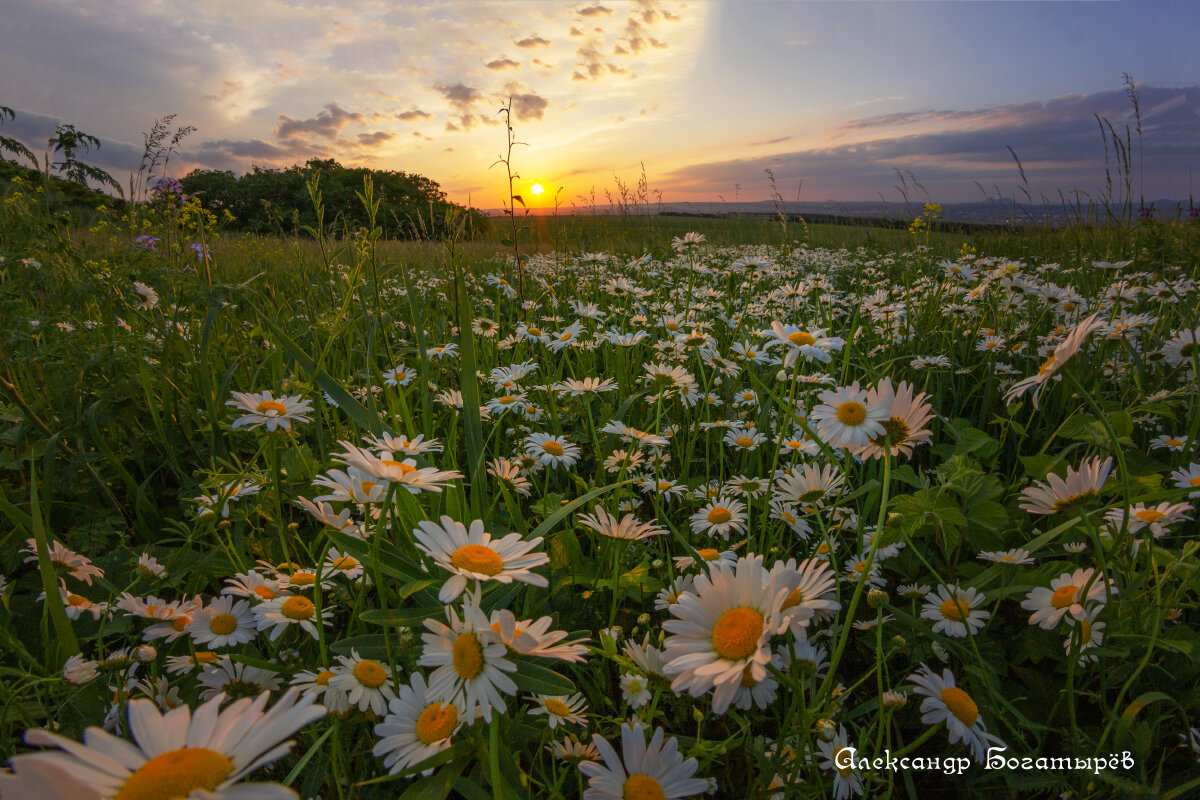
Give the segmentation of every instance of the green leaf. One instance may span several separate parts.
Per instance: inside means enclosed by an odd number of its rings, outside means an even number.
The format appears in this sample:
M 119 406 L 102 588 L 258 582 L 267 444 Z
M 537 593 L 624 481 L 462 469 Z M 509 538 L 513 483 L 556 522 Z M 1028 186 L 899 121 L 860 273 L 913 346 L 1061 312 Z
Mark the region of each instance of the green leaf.
M 354 557 L 366 565 L 376 567 L 385 574 L 403 581 L 407 584 L 420 582 L 429 580 L 429 576 L 414 562 L 384 547 L 382 542 L 373 547 L 371 543 L 338 531 L 329 530 L 325 531 L 331 541 L 343 552 Z
M 635 479 L 630 478 L 624 481 L 617 482 L 598 488 L 578 498 L 563 506 L 540 524 L 532 533 L 530 538 L 543 537 L 569 515 L 588 503 L 606 493 L 620 486 L 633 483 Z
M 47 667 L 56 672 L 69 657 L 79 653 L 80 649 L 74 632 L 66 615 L 54 567 L 49 556 L 49 540 L 45 531 L 39 501 L 37 475 L 33 472 L 31 478 L 30 516 L 47 611 L 55 629 L 55 638 L 47 643 Z
M 444 619 L 444 607 L 440 606 L 434 607 L 425 606 L 402 609 L 370 609 L 360 612 L 359 617 L 361 621 L 384 626 L 407 627 L 417 630 L 424 628 L 424 620 L 432 618 Z
M 531 661 L 523 659 L 517 662 L 517 670 L 509 675 L 520 690 L 534 693 L 555 696 L 562 696 L 576 693 L 576 687 L 570 680 L 556 672 Z
M 350 656 L 352 651 L 356 652 L 362 657 L 382 661 L 388 660 L 389 655 L 385 634 L 367 634 L 341 639 L 330 644 L 330 650 L 336 654 Z M 400 649 L 398 645 L 393 645 L 392 650 L 393 654 Z

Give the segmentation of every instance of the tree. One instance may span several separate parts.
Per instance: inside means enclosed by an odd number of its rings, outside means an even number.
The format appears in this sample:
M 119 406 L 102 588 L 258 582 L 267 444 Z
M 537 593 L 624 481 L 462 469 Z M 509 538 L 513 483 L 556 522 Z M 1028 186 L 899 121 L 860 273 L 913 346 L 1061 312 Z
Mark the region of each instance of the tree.
M 76 152 L 81 148 L 88 153 L 92 147 L 100 149 L 101 144 L 99 139 L 92 135 L 78 130 L 72 124 L 60 124 L 56 129 L 54 136 L 47 140 L 47 176 L 51 165 L 70 182 L 87 187 L 89 178 L 98 182 L 102 185 L 111 185 L 123 198 L 124 194 L 119 184 L 109 173 L 96 167 L 83 163 L 76 158 Z M 51 153 L 56 154 L 62 152 L 62 160 L 50 164 L 49 159 Z
M 23 156 L 29 160 L 33 165 L 36 170 L 39 166 L 35 155 L 24 144 L 17 140 L 9 137 L 0 136 L 0 153 L 4 152 L 8 152 L 18 156 Z M 11 121 L 15 119 L 15 112 L 10 108 L 4 106 L 0 106 L 0 124 L 4 124 L 5 120 Z

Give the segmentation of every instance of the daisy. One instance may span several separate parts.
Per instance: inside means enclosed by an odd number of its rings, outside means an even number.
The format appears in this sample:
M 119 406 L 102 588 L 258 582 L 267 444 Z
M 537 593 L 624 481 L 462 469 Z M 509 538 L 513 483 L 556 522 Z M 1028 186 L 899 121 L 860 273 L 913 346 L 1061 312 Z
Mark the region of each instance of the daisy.
M 1188 494 L 1189 499 L 1195 499 L 1200 498 L 1200 463 L 1193 463 L 1187 467 L 1176 470 L 1172 472 L 1170 477 L 1174 480 L 1176 488 L 1193 488 L 1198 490 Z
M 736 451 L 751 452 L 755 450 L 765 441 L 767 437 L 751 428 L 734 427 L 726 431 L 723 441 Z
M 856 380 L 851 386 L 821 392 L 817 398 L 822 402 L 811 412 L 811 418 L 816 421 L 818 434 L 834 448 L 847 447 L 853 450 L 860 448 L 887 432 L 882 422 L 889 419 L 890 408 L 880 404 L 869 405 L 866 391 L 861 388 Z
M 560 724 L 573 724 L 586 726 L 587 718 L 584 712 L 587 706 L 582 695 L 578 693 L 570 696 L 558 696 L 534 695 L 536 704 L 530 711 L 530 715 L 546 715 L 549 727 L 553 730 Z
M 1064 649 L 1069 657 L 1073 652 L 1079 654 L 1078 662 L 1081 666 L 1098 661 L 1098 656 L 1084 652 L 1100 645 L 1103 640 L 1103 631 L 1106 627 L 1106 623 L 1096 621 L 1097 616 L 1103 611 L 1103 606 L 1097 606 L 1090 609 L 1083 619 L 1078 620 L 1068 617 L 1071 630 L 1064 642 Z
M 618 521 L 617 517 L 610 515 L 599 505 L 594 508 L 595 514 L 591 515 L 579 513 L 578 518 L 579 523 L 606 537 L 630 541 L 639 541 L 654 536 L 665 535 L 666 531 L 659 526 L 655 521 L 641 522 L 632 514 L 627 514 Z
M 159 296 L 155 290 L 149 286 L 138 281 L 134 281 L 133 284 L 135 290 L 140 297 L 140 299 L 136 307 L 141 310 L 147 310 L 155 308 L 160 300 Z
M 975 700 L 966 692 L 957 686 L 953 675 L 948 668 L 939 676 L 922 663 L 920 671 L 908 677 L 916 686 L 915 693 L 925 696 L 920 709 L 923 715 L 921 721 L 928 725 L 945 722 L 951 744 L 963 741 L 978 762 L 984 763 L 989 746 L 1005 746 L 999 738 L 987 732 Z
M 202 518 L 214 514 L 218 505 L 220 506 L 220 516 L 224 519 L 229 519 L 231 512 L 231 503 L 259 493 L 261 487 L 252 481 L 245 480 L 229 482 L 222 485 L 215 494 L 198 496 L 192 499 L 200 506 L 197 510 L 197 516 Z
M 435 619 L 426 619 L 425 625 L 429 632 L 422 634 L 424 648 L 418 664 L 436 668 L 429 678 L 429 688 L 432 695 L 448 702 L 463 704 L 469 721 L 480 715 L 490 723 L 493 709 L 503 714 L 507 708 L 502 695 L 514 695 L 517 690 L 516 684 L 504 673 L 516 671 L 516 665 L 507 659 L 507 649 L 490 627 L 489 622 L 475 602 L 464 603 L 462 619 L 452 606 L 446 608 L 449 626 Z
M 304 670 L 299 672 L 291 679 L 290 683 L 306 695 L 310 695 L 321 700 L 323 704 L 331 714 L 341 714 L 350 710 L 351 706 L 347 694 L 332 687 L 329 682 L 337 675 L 332 669 L 322 669 L 318 671 Z
M 913 396 L 913 387 L 903 380 L 894 390 L 889 378 L 884 378 L 867 393 L 866 403 L 869 408 L 889 408 L 886 418 L 881 419 L 884 432 L 856 450 L 855 455 L 865 458 L 882 458 L 886 449 L 892 456 L 901 455 L 910 456 L 915 445 L 929 442 L 932 433 L 925 426 L 933 415 L 925 393 Z
M 777 562 L 771 569 L 773 577 L 788 590 L 780 607 L 781 615 L 786 625 L 797 638 L 806 636 L 809 624 L 817 615 L 831 615 L 842 608 L 836 597 L 836 579 L 828 563 L 816 558 L 810 558 L 798 563 L 793 559 Z
M 380 436 L 367 438 L 367 443 L 379 450 L 413 456 L 431 452 L 442 452 L 444 448 L 438 439 L 424 440 L 424 435 L 420 434 L 411 439 L 404 435 L 394 435 L 385 431 Z
M 1019 508 L 1032 514 L 1047 515 L 1074 509 L 1100 491 L 1109 477 L 1113 463 L 1113 457 L 1102 460 L 1097 456 L 1081 463 L 1078 470 L 1068 466 L 1065 480 L 1057 475 L 1048 474 L 1046 483 L 1039 483 L 1024 490 L 1021 497 L 1024 501 Z
M 567 632 L 549 629 L 553 623 L 553 617 L 544 616 L 536 620 L 518 620 L 509 609 L 497 609 L 491 613 L 489 620 L 491 629 L 508 649 L 520 655 L 561 660 L 573 663 L 581 663 L 588 649 L 582 642 L 587 638 L 562 641 L 568 637 Z
M 985 551 L 978 554 L 977 558 L 981 560 L 1012 565 L 1024 565 L 1033 564 L 1034 560 L 1028 551 L 1021 548 L 1017 548 L 1006 551 Z
M 621 732 L 623 760 L 606 740 L 598 734 L 593 735 L 593 742 L 600 753 L 604 763 L 585 761 L 579 763 L 578 768 L 589 780 L 589 788 L 583 793 L 584 800 L 671 800 L 700 794 L 709 788 L 709 781 L 692 777 L 697 769 L 696 758 L 684 760 L 679 753 L 678 742 L 673 736 L 664 740 L 663 728 L 656 728 L 647 746 L 644 727 L 635 722 L 621 724 Z
M 232 424 L 233 428 L 248 426 L 252 429 L 263 425 L 270 431 L 275 431 L 277 427 L 290 430 L 292 422 L 310 422 L 309 414 L 312 410 L 311 401 L 301 399 L 300 395 L 284 396 L 276 399 L 269 390 L 259 393 L 232 392 L 233 400 L 227 401 L 226 405 L 235 407 L 247 413 Z
M 933 633 L 944 633 L 949 636 L 959 638 L 977 634 L 991 614 L 983 607 L 986 602 L 984 595 L 970 587 L 962 588 L 952 584 L 938 587 L 937 591 L 927 595 L 921 616 L 935 621 Z
M 465 708 L 454 702 L 445 702 L 435 697 L 421 674 L 413 673 L 409 684 L 401 686 L 398 695 L 390 700 L 387 717 L 373 729 L 379 739 L 372 751 L 373 756 L 384 758 L 384 766 L 390 774 L 396 774 L 424 762 L 452 746 L 451 738 L 462 726 L 466 719 Z M 421 774 L 431 774 L 431 769 Z
M 1200 350 L 1200 327 L 1192 329 L 1186 329 L 1174 334 L 1172 339 L 1165 343 L 1159 351 L 1169 366 L 1174 367 L 1192 364 L 1196 355 Z
M 830 742 L 818 740 L 817 745 L 822 757 L 821 768 L 834 772 L 833 797 L 837 800 L 845 800 L 852 796 L 859 796 L 863 794 L 864 786 L 861 773 L 853 764 L 855 749 L 848 744 L 848 735 L 844 726 L 839 725 L 836 735 Z
M 103 577 L 103 570 L 93 565 L 89 559 L 70 550 L 58 541 L 50 541 L 47 548 L 50 562 L 57 572 L 68 574 L 90 586 L 94 577 Z M 33 554 L 24 559 L 24 563 L 38 563 L 37 539 L 31 538 L 26 541 L 27 546 L 21 552 Z
M 360 538 L 364 538 L 373 531 L 362 528 L 357 521 L 353 518 L 351 510 L 347 508 L 335 513 L 333 509 L 328 503 L 321 501 L 315 502 L 303 497 L 298 497 L 295 502 L 312 516 L 326 526 L 342 533 Z M 314 482 L 321 480 L 323 476 L 319 476 Z M 341 471 L 334 470 L 330 473 Z
M 526 403 L 527 397 L 525 393 L 519 393 L 515 394 L 507 394 L 499 397 L 493 398 L 487 402 L 486 406 L 492 414 L 498 417 L 511 409 L 518 408 L 518 409 Z
M 632 710 L 636 710 L 648 704 L 652 697 L 648 681 L 644 676 L 634 673 L 623 673 L 620 677 L 620 681 L 622 699 Z
M 760 555 L 739 558 L 733 568 L 712 564 L 708 573 L 697 576 L 692 590 L 685 593 L 668 609 L 674 618 L 663 623 L 664 630 L 671 634 L 664 643 L 664 670 L 672 678 L 672 691 L 686 691 L 696 698 L 714 689 L 713 708 L 716 714 L 724 713 L 737 690 L 746 669 L 754 681 L 762 680 L 767 674 L 766 665 L 771 659 L 769 641 L 785 624 L 779 609 L 790 590 L 764 568 Z
M 345 450 L 341 453 L 334 454 L 333 458 L 367 476 L 373 476 L 378 480 L 400 484 L 412 494 L 418 494 L 422 491 L 439 492 L 446 483 L 463 477 L 462 473 L 455 471 L 443 471 L 434 467 L 418 468 L 415 459 L 397 460 L 390 451 L 382 451 L 377 455 L 366 448 L 361 448 L 344 441 L 339 441 Z
M 1160 449 L 1172 452 L 1181 452 L 1186 448 L 1188 441 L 1188 436 L 1183 436 L 1161 435 L 1150 441 L 1150 449 Z
M 226 595 L 215 599 L 206 607 L 192 614 L 185 628 L 197 645 L 205 645 L 208 650 L 239 645 L 252 641 L 256 635 L 256 627 L 248 599 L 235 602 L 233 597 Z
M 220 654 L 207 651 L 198 651 L 191 655 L 175 656 L 167 656 L 166 661 L 166 672 L 175 675 L 189 673 L 195 670 L 218 664 L 222 658 Z
M 149 578 L 162 578 L 166 576 L 166 567 L 158 563 L 156 559 L 147 553 L 143 553 L 139 557 L 138 561 L 135 567 L 139 575 Z
M 409 369 L 402 364 L 388 370 L 382 373 L 385 380 L 385 384 L 390 387 L 407 386 L 416 377 L 417 372 Z
M 337 656 L 341 666 L 333 667 L 334 676 L 328 681 L 331 689 L 345 693 L 351 706 L 357 706 L 359 710 L 365 712 L 369 710 L 378 716 L 383 716 L 390 702 L 396 698 L 391 686 L 392 669 L 378 661 L 361 657 L 353 648 L 350 656 Z
M 542 544 L 542 537 L 527 541 L 518 533 L 511 533 L 500 539 L 493 540 L 492 535 L 484 530 L 484 520 L 472 520 L 469 530 L 462 524 L 443 514 L 439 524 L 426 520 L 420 521 L 413 533 L 421 550 L 428 554 L 439 566 L 454 574 L 439 591 L 439 600 L 443 603 L 453 602 L 466 587 L 468 580 L 483 581 L 493 580 L 507 584 L 515 580 L 543 588 L 548 585 L 546 578 L 529 570 L 549 563 L 549 557 L 543 553 L 531 553 Z
M 672 583 L 660 591 L 656 596 L 654 604 L 655 610 L 665 610 L 678 601 L 683 592 L 690 590 L 694 582 L 695 576 L 691 574 L 677 575 Z
M 327 552 L 322 570 L 327 574 L 335 574 L 352 581 L 358 580 L 364 573 L 363 563 L 353 557 L 342 552 L 336 548 L 331 547 Z
M 816 360 L 827 364 L 832 360 L 831 351 L 840 350 L 846 342 L 839 337 L 825 337 L 825 329 L 812 329 L 806 330 L 794 325 L 785 325 L 776 321 L 771 323 L 771 329 L 760 331 L 758 335 L 769 338 L 764 347 L 771 348 L 782 346 L 786 351 L 783 362 L 784 369 L 792 366 L 801 355 L 810 360 Z
M 203 669 L 197 680 L 202 687 L 201 696 L 205 700 L 221 695 L 233 698 L 252 697 L 278 689 L 281 683 L 280 676 L 275 672 L 246 665 L 224 656 L 217 664 Z
M 135 742 L 131 743 L 93 727 L 86 729 L 82 743 L 40 729 L 25 732 L 27 744 L 60 748 L 62 752 L 50 751 L 14 756 L 9 762 L 14 774 L 3 778 L 0 789 L 7 796 L 89 796 L 107 800 L 119 798 L 185 797 L 199 791 L 211 798 L 296 798 L 295 793 L 278 784 L 247 784 L 242 781 L 252 771 L 275 761 L 290 751 L 293 742 L 285 739 L 326 714 L 325 709 L 292 689 L 267 711 L 268 694 L 237 700 L 221 710 L 225 697 L 220 694 L 193 711 L 184 706 L 162 715 L 151 699 L 137 698 L 128 702 L 129 729 Z
M 278 579 L 266 577 L 252 570 L 247 573 L 239 573 L 233 578 L 226 579 L 227 587 L 222 590 L 222 594 L 246 597 L 254 601 L 262 601 L 273 600 L 281 596 L 289 596 L 290 592 L 280 588 Z
M 1107 590 L 1103 576 L 1094 576 L 1095 571 L 1091 568 L 1080 568 L 1071 573 L 1064 573 L 1051 581 L 1050 588 L 1039 587 L 1031 590 L 1021 604 L 1022 608 L 1033 612 L 1028 624 L 1051 630 L 1068 614 L 1076 620 L 1083 619 L 1086 614 L 1085 603 L 1092 601 L 1102 605 L 1107 602 Z
M 555 469 L 561 464 L 568 468 L 574 465 L 580 456 L 580 447 L 571 443 L 565 437 L 537 433 L 526 437 L 525 451 L 540 464 Z
M 711 566 L 731 566 L 737 563 L 738 558 L 733 549 L 723 551 L 713 548 L 698 548 L 696 552 L 702 563 Z M 681 556 L 672 558 L 677 570 L 687 570 L 698 562 L 690 556 Z
M 732 534 L 743 534 L 746 529 L 746 506 L 741 502 L 722 496 L 704 506 L 691 517 L 691 526 L 694 533 L 718 536 L 728 540 Z
M 532 489 L 529 480 L 522 475 L 520 467 L 511 460 L 504 458 L 497 458 L 487 463 L 487 473 L 496 478 L 513 491 L 523 496 L 528 496 Z
M 600 757 L 599 752 L 593 743 L 581 743 L 573 734 L 561 741 L 554 740 L 548 747 L 554 757 L 562 761 L 575 764 L 584 761 L 598 761 Z
M 1013 384 L 1004 395 L 1005 402 L 1010 404 L 1021 397 L 1031 388 L 1037 387 L 1032 399 L 1034 407 L 1039 408 L 1039 398 L 1041 387 L 1051 379 L 1060 380 L 1060 373 L 1064 366 L 1079 350 L 1089 335 L 1105 326 L 1104 322 L 1097 319 L 1099 313 L 1095 313 L 1082 321 L 1068 334 L 1064 341 L 1056 346 L 1054 351 L 1043 363 L 1036 374 Z
M 837 466 L 830 464 L 821 467 L 811 464 L 807 464 L 777 474 L 773 491 L 774 497 L 789 505 L 819 507 L 830 501 L 840 492 L 845 480 Z
M 69 591 L 66 587 L 65 581 L 60 579 L 59 591 L 66 615 L 70 620 L 77 620 L 85 612 L 90 613 L 95 621 L 108 612 L 109 608 L 108 602 L 94 602 L 83 596 Z M 39 594 L 39 600 L 45 600 L 45 591 Z
M 1178 522 L 1191 519 L 1191 506 L 1187 503 L 1172 503 L 1165 501 L 1156 506 L 1148 507 L 1142 503 L 1134 504 L 1127 509 L 1130 516 L 1126 517 L 1126 510 L 1122 508 L 1114 508 L 1105 513 L 1105 520 L 1115 532 L 1127 528 L 1130 533 L 1136 533 L 1147 528 L 1157 539 L 1166 534 L 1168 527 Z
M 313 602 L 306 597 L 295 595 L 293 596 L 279 596 L 274 599 L 265 601 L 255 606 L 253 612 L 259 631 L 271 629 L 269 640 L 276 641 L 286 628 L 293 626 L 298 626 L 311 635 L 314 639 L 319 637 L 315 623 L 316 611 Z M 322 608 L 321 621 L 322 625 L 333 613 L 329 605 Z
M 623 652 L 637 667 L 643 673 L 648 675 L 666 679 L 665 669 L 662 659 L 662 651 L 650 643 L 650 636 L 648 632 L 640 645 L 631 639 L 627 640 L 623 647 Z

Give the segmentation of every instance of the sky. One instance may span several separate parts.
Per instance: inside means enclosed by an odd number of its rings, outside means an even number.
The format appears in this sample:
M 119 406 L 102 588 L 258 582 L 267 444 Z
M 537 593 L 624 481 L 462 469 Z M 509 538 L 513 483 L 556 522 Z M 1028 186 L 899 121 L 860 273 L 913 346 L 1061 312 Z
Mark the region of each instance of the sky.
M 176 178 L 196 168 L 245 171 L 332 157 L 343 164 L 418 173 L 437 181 L 452 200 L 484 208 L 500 208 L 506 195 L 504 106 L 511 101 L 516 188 L 531 205 L 581 209 L 636 193 L 643 176 L 650 203 L 767 200 L 775 189 L 788 201 L 899 201 L 901 188 L 936 202 L 970 202 L 992 197 L 1104 196 L 1107 173 L 1119 187 L 1116 153 L 1103 119 L 1123 141 L 1129 130 L 1136 195 L 1184 200 L 1200 189 L 1200 126 L 1200 17 L 1196 0 L 585 0 L 465 0 L 305 3 L 280 0 L 177 2 L 170 0 L 0 0 L 0 103 L 16 113 L 0 130 L 41 153 L 56 124 L 66 122 L 101 139 L 102 147 L 83 156 L 125 183 L 141 162 L 144 134 L 160 116 L 194 127 L 167 167 Z M 1142 136 L 1124 78 L 1134 80 Z

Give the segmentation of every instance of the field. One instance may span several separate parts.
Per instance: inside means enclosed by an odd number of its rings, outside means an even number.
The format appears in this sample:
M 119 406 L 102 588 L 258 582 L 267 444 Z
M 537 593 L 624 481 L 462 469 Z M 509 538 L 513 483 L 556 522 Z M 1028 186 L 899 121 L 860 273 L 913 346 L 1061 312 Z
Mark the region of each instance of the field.
M 308 798 L 716 797 L 1193 797 L 1200 789 L 1200 576 L 1196 571 L 1200 417 L 1200 220 L 950 234 L 930 229 L 939 210 L 930 204 L 905 232 L 757 219 L 693 220 L 642 215 L 538 218 L 514 238 L 502 219 L 486 237 L 417 242 L 387 241 L 375 227 L 287 236 L 232 235 L 188 205 L 160 196 L 133 216 L 57 212 L 35 185 L 11 184 L 0 196 L 0 751 L 17 773 L 0 776 L 0 797 L 19 797 L 49 763 L 91 786 L 125 786 L 120 796 L 290 797 L 271 781 Z M 140 745 L 141 761 L 95 730 L 78 746 L 90 725 Z

